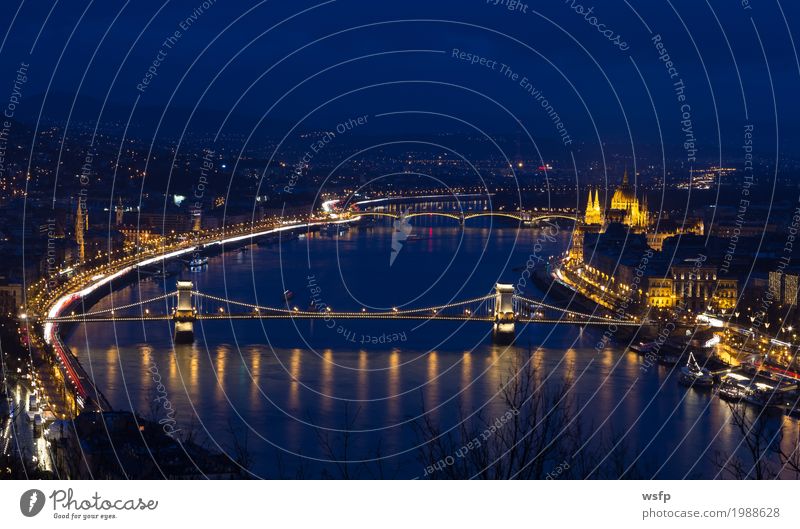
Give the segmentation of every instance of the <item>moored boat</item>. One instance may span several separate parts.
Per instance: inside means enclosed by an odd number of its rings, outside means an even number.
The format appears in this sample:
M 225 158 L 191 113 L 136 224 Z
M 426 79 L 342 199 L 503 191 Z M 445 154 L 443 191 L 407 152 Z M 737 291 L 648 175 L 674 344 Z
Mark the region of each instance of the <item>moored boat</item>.
M 208 257 L 204 256 L 200 256 L 192 259 L 189 263 L 190 268 L 198 268 L 208 264 Z
M 173 273 L 169 270 L 163 269 L 161 269 L 153 273 L 151 277 L 154 279 L 166 279 L 170 277 L 172 277 Z
M 724 377 L 717 391 L 717 395 L 720 399 L 733 402 L 737 402 L 743 399 L 745 395 L 745 391 L 736 382 Z
M 340 224 L 330 223 L 325 225 L 322 229 L 323 233 L 330 235 L 337 235 L 348 232 L 350 228 L 347 224 Z
M 630 345 L 629 349 L 637 354 L 642 355 L 652 352 L 655 347 L 655 342 L 640 342 L 635 344 Z
M 687 365 L 682 367 L 679 381 L 682 385 L 701 388 L 705 388 L 712 387 L 714 383 L 713 377 L 708 369 L 700 367 L 695 358 L 693 353 L 690 352 Z

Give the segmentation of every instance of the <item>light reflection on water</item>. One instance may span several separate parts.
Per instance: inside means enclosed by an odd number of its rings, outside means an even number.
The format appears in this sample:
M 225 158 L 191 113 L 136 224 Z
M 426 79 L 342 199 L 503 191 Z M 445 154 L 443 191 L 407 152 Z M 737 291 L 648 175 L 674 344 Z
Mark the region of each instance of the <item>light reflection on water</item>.
M 664 365 L 641 370 L 641 358 L 613 344 L 598 354 L 593 347 L 603 329 L 580 332 L 573 327 L 531 326 L 519 334 L 515 347 L 492 345 L 483 323 L 434 322 L 418 328 L 419 322 L 346 322 L 348 331 L 372 336 L 406 331 L 408 341 L 378 345 L 354 343 L 319 321 L 205 321 L 195 344 L 172 347 L 167 326 L 149 326 L 145 337 L 141 324 L 79 327 L 67 340 L 114 406 L 146 414 L 151 409 L 155 386 L 150 367 L 155 364 L 180 424 L 198 421 L 222 448 L 231 447 L 231 424 L 249 432 L 249 446 L 257 475 L 279 478 L 277 458 L 288 477 L 303 466 L 310 477 L 317 477 L 330 455 L 320 441 L 324 439 L 339 452 L 344 429 L 352 430 L 347 442 L 351 460 L 371 458 L 379 452 L 402 478 L 421 474 L 414 447 L 418 441 L 411 425 L 423 409 L 442 431 L 457 426 L 459 418 L 481 408 L 486 417 L 499 417 L 507 410 L 497 394 L 510 372 L 513 352 L 528 355 L 541 374 L 558 382 L 569 373 L 576 381 L 574 396 L 583 410 L 580 417 L 588 432 L 601 427 L 596 439 L 607 439 L 611 432 L 627 433 L 626 442 L 654 472 L 669 458 L 659 477 L 682 478 L 687 472 L 712 478 L 716 471 L 709 461 L 714 450 L 730 451 L 739 439 L 727 423 L 728 409 L 710 394 L 684 390 Z M 307 274 L 315 275 L 328 305 L 355 310 L 362 306 L 401 306 L 429 291 L 412 306 L 432 305 L 443 300 L 462 299 L 489 292 L 496 281 L 515 282 L 519 274 L 510 270 L 526 262 L 536 230 L 470 228 L 464 230 L 434 221 L 430 230 L 415 231 L 428 238 L 407 243 L 392 268 L 388 266 L 392 230 L 387 227 L 353 230 L 339 239 L 317 235 L 276 248 L 253 247 L 244 258 L 238 253 L 212 258 L 208 269 L 191 276 L 201 291 L 238 300 L 276 306 L 284 289 L 295 291 L 294 304 L 307 303 Z M 149 281 L 113 294 L 116 305 L 156 296 L 164 290 L 162 284 Z M 559 253 L 570 237 L 566 230 L 548 251 Z M 796 421 L 788 421 L 792 436 L 797 433 Z M 96 307 L 111 306 L 108 297 Z

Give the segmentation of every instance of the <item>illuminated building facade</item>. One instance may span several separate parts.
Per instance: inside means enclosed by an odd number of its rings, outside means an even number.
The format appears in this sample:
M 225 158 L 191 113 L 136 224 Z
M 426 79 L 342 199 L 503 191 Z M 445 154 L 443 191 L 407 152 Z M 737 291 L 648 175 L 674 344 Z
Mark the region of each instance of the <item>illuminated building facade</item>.
M 572 238 L 571 245 L 566 256 L 577 263 L 583 263 L 584 259 L 584 229 L 577 225 L 576 226 L 572 233 Z
M 717 267 L 711 266 L 687 265 L 671 266 L 667 277 L 649 277 L 647 296 L 649 306 L 659 308 L 673 308 L 677 307 L 694 312 L 703 312 L 707 310 L 727 310 L 732 309 L 736 306 L 738 294 L 738 281 L 734 279 L 720 279 L 717 275 Z
M 648 227 L 650 222 L 650 216 L 647 207 L 647 200 L 644 196 L 641 202 L 636 195 L 634 187 L 630 183 L 627 168 L 624 173 L 621 185 L 616 188 L 611 200 L 611 205 L 609 209 L 606 213 L 606 220 L 612 222 L 618 222 L 627 226 L 644 229 Z
M 604 223 L 603 216 L 600 204 L 598 191 L 595 188 L 594 194 L 590 188 L 584 218 L 584 223 L 587 225 L 601 225 Z
M 675 298 L 673 295 L 673 282 L 671 278 L 658 278 L 654 277 L 649 279 L 648 284 L 648 305 L 652 307 L 661 308 L 667 308 L 674 307 L 675 303 Z
M 768 288 L 774 299 L 779 301 L 779 303 L 790 306 L 797 306 L 798 292 L 800 288 L 800 276 L 797 272 L 792 273 L 781 271 L 769 271 L 769 277 Z
M 610 207 L 606 208 L 602 206 L 598 189 L 589 189 L 584 215 L 584 224 L 591 232 L 591 227 L 598 227 L 601 232 L 606 230 L 609 224 L 616 223 L 629 227 L 632 232 L 646 234 L 648 247 L 661 252 L 665 240 L 673 236 L 690 234 L 703 235 L 704 231 L 704 226 L 702 218 L 683 218 L 679 224 L 659 215 L 657 224 L 649 209 L 646 195 L 639 199 L 630 181 L 627 170 L 625 170 L 621 183 L 614 192 L 610 201 Z
M 648 210 L 646 196 L 640 201 L 630 183 L 627 168 L 623 176 L 622 183 L 616 189 L 611 199 L 610 208 L 604 209 L 600 201 L 598 190 L 589 190 L 588 198 L 584 216 L 584 224 L 589 225 L 604 225 L 608 223 L 615 222 L 643 231 L 650 225 L 650 214 Z
M 79 257 L 79 262 L 84 262 L 86 257 L 85 250 L 85 231 L 88 226 L 88 217 L 84 211 L 85 206 L 83 202 L 79 200 L 78 203 L 75 225 L 75 241 L 78 247 Z

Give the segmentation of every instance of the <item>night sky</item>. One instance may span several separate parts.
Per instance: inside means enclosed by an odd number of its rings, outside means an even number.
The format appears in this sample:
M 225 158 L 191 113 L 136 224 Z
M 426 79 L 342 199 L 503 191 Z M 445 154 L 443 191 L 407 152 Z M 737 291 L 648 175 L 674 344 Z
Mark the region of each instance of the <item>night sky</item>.
M 366 134 L 385 130 L 442 133 L 475 130 L 526 135 L 562 151 L 601 142 L 626 146 L 664 143 L 679 149 L 687 134 L 682 125 L 684 103 L 690 106 L 691 130 L 703 156 L 717 157 L 720 144 L 731 159 L 740 155 L 744 126 L 753 124 L 755 149 L 766 156 L 797 152 L 800 66 L 794 44 L 800 8 L 797 2 L 761 1 L 749 8 L 737 1 L 671 0 L 558 1 L 517 3 L 508 0 L 410 1 L 239 1 L 235 2 L 167 1 L 40 2 L 7 0 L 0 15 L 5 32 L 0 49 L 0 67 L 6 76 L 0 94 L 10 90 L 21 62 L 29 65 L 17 119 L 33 125 L 41 113 L 44 119 L 144 124 L 150 135 L 179 133 L 182 129 L 240 134 L 258 130 L 280 135 L 297 124 L 298 130 L 330 128 L 353 116 L 412 111 L 418 112 L 374 120 Z M 564 146 L 551 114 L 520 84 L 523 77 L 553 107 L 574 143 Z M 486 59 L 483 65 L 454 57 L 454 49 Z M 659 37 L 675 68 L 671 72 L 653 41 Z M 679 101 L 673 83 L 680 79 L 685 85 L 685 101 Z

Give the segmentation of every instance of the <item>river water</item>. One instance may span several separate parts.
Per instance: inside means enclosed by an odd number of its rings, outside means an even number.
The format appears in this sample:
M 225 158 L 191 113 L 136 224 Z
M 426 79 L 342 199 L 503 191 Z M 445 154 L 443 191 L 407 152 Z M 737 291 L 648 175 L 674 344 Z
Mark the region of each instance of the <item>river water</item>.
M 176 428 L 192 429 L 211 446 L 235 456 L 235 446 L 246 443 L 252 475 L 265 478 L 338 476 L 341 467 L 329 462 L 335 459 L 353 461 L 381 459 L 382 477 L 410 478 L 424 475 L 424 465 L 418 461 L 419 438 L 413 425 L 425 415 L 443 431 L 458 425 L 459 418 L 481 408 L 487 417 L 498 417 L 507 411 L 497 393 L 510 371 L 514 351 L 531 354 L 541 373 L 558 381 L 569 371 L 575 379 L 574 396 L 581 405 L 579 419 L 597 443 L 614 433 L 623 439 L 628 459 L 635 457 L 647 475 L 660 478 L 715 477 L 719 469 L 712 462 L 715 453 L 732 453 L 742 438 L 728 422 L 729 408 L 710 394 L 680 387 L 673 369 L 658 365 L 642 369 L 642 359 L 626 350 L 625 343 L 612 344 L 598 352 L 594 347 L 605 328 L 580 330 L 572 325 L 537 324 L 519 330 L 514 347 L 492 345 L 490 325 L 481 322 L 221 320 L 197 322 L 195 344 L 173 346 L 169 322 L 86 324 L 69 333 L 68 343 L 115 408 L 135 410 L 143 416 L 162 417 L 164 401 L 175 410 Z M 285 289 L 295 293 L 290 303 L 306 310 L 312 300 L 335 311 L 426 307 L 488 294 L 497 281 L 520 285 L 521 272 L 531 256 L 559 255 L 568 245 L 571 225 L 545 228 L 556 235 L 548 240 L 540 228 L 521 228 L 512 220 L 473 220 L 462 228 L 449 219 L 413 218 L 413 229 L 391 265 L 393 227 L 388 221 L 336 235 L 319 233 L 270 247 L 251 246 L 249 253 L 229 252 L 213 258 L 201 272 L 182 271 L 180 277 L 193 280 L 199 291 L 228 299 L 268 306 L 281 306 Z M 142 281 L 100 301 L 95 308 L 126 304 L 174 290 L 175 279 Z M 543 295 L 528 281 L 524 288 L 527 297 Z M 367 470 L 360 477 L 379 477 Z

